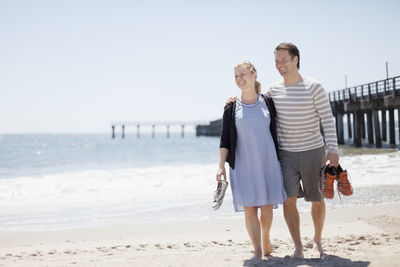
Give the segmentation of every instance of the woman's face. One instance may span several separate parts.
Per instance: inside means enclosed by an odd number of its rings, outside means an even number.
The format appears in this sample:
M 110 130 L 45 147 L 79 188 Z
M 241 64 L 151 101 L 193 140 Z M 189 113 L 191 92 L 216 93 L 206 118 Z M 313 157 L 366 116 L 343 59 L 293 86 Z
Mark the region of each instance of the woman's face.
M 235 73 L 234 72 L 235 77 L 235 81 L 237 85 L 240 89 L 246 88 L 250 86 L 254 86 L 256 78 L 255 72 L 253 75 L 244 65 L 239 65 L 241 66 L 238 66 L 234 69 Z

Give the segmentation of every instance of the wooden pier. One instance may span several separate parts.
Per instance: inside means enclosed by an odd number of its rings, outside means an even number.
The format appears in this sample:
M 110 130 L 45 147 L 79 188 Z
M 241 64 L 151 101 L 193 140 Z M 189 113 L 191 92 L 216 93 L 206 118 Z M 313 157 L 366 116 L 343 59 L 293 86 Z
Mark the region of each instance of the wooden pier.
M 369 145 L 374 145 L 378 148 L 382 148 L 382 142 L 388 142 L 392 146 L 396 146 L 395 129 L 395 112 L 397 109 L 397 120 L 399 130 L 400 128 L 400 76 L 386 79 L 345 89 L 329 93 L 329 98 L 333 114 L 335 116 L 338 141 L 339 144 L 344 144 L 344 128 L 343 119 L 346 115 L 347 123 L 348 137 L 353 139 L 353 144 L 357 147 L 361 147 L 363 143 L 363 139 L 367 141 Z M 400 145 L 400 133 L 397 142 Z M 387 132 L 387 124 L 389 124 L 389 132 Z
M 205 122 L 195 121 L 159 121 L 155 122 L 135 121 L 129 122 L 114 122 L 111 124 L 112 132 L 112 139 L 116 138 L 116 132 L 120 127 L 121 131 L 121 137 L 125 139 L 126 133 L 126 127 L 136 127 L 136 137 L 140 139 L 140 128 L 146 127 L 151 128 L 151 134 L 152 138 L 155 138 L 155 129 L 159 127 L 165 127 L 166 133 L 166 137 L 169 138 L 170 136 L 170 128 L 176 126 L 180 127 L 182 139 L 185 135 L 185 127 L 191 125 L 197 125 Z

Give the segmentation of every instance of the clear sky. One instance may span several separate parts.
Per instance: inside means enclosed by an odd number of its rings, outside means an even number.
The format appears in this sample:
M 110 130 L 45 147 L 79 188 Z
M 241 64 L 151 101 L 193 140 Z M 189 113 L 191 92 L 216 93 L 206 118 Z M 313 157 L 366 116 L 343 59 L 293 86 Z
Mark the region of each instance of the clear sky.
M 0 133 L 61 133 L 110 132 L 111 121 L 213 120 L 221 117 L 225 100 L 230 96 L 241 94 L 233 82 L 233 66 L 240 61 L 249 60 L 256 66 L 263 91 L 273 82 L 281 79 L 274 66 L 273 50 L 281 42 L 291 41 L 299 47 L 301 55 L 301 73 L 319 80 L 328 92 L 344 88 L 346 73 L 349 86 L 384 79 L 386 75 L 385 62 L 389 61 L 389 76 L 400 76 L 400 1 L 336 1 L 299 1 L 235 0 L 169 1 L 71 0 L 60 1 L 18 0 L 0 0 Z

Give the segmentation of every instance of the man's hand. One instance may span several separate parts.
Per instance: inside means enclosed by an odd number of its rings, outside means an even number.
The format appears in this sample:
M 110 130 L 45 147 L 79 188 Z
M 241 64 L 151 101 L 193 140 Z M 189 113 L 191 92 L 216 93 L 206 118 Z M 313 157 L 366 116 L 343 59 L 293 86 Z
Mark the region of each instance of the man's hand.
M 226 100 L 226 104 L 233 103 L 231 102 L 236 102 L 236 96 L 234 97 L 229 97 L 227 101 Z
M 335 153 L 328 153 L 325 158 L 324 165 L 325 166 L 329 160 L 329 166 L 334 166 L 335 168 L 338 167 L 339 163 L 339 155 Z

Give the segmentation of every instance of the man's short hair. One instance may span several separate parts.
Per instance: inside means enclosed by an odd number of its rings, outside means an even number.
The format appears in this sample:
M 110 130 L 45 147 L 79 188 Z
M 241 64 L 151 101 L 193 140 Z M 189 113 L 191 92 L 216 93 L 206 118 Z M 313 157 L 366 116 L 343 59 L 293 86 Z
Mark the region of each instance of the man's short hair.
M 299 70 L 300 66 L 300 54 L 298 48 L 292 43 L 280 43 L 275 49 L 275 51 L 282 50 L 287 50 L 293 59 L 294 56 L 297 56 L 298 58 L 297 67 Z

